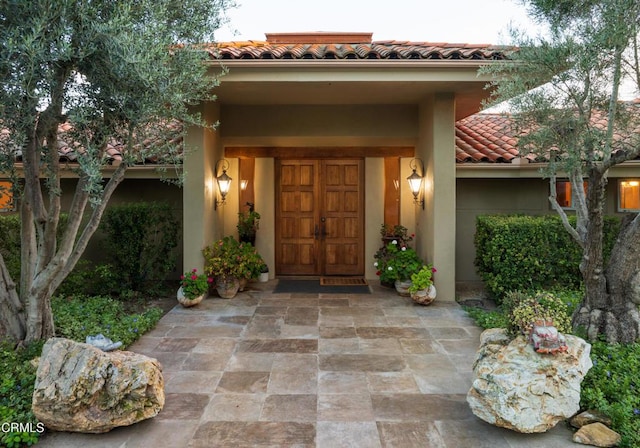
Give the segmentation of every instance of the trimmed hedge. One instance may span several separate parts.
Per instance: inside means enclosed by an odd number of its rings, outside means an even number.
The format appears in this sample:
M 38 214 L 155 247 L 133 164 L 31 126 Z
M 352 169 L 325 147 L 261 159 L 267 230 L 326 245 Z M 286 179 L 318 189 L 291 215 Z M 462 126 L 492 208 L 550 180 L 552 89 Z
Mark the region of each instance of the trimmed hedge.
M 507 291 L 520 290 L 541 290 L 559 287 L 573 289 L 580 288 L 582 279 L 579 269 L 582 252 L 579 246 L 564 228 L 559 217 L 555 215 L 534 216 L 512 215 L 482 215 L 477 217 L 475 238 L 476 256 L 475 263 L 478 273 L 491 293 L 499 301 Z M 619 219 L 615 217 L 605 217 L 604 249 L 606 258 L 610 252 L 619 230 Z M 570 217 L 570 222 L 575 225 L 575 217 Z
M 176 248 L 178 244 L 179 223 L 168 203 L 141 202 L 109 207 L 104 214 L 101 227 L 106 236 L 105 245 L 105 252 L 120 280 L 121 290 L 143 291 L 158 290 L 170 272 L 176 268 L 177 259 Z

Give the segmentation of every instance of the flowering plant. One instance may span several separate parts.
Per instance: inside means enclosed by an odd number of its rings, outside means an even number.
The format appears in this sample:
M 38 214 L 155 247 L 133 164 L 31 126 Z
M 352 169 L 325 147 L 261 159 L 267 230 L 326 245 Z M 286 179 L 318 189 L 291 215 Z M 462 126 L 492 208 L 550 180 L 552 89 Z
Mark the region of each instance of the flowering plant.
M 212 279 L 203 274 L 197 275 L 197 269 L 193 268 L 190 272 L 185 272 L 180 278 L 183 295 L 188 299 L 192 300 L 202 295 L 207 292 L 209 283 L 211 283 Z
M 380 277 L 381 282 L 393 282 L 397 280 L 409 280 L 412 274 L 418 272 L 423 265 L 423 262 L 417 254 L 415 250 L 394 240 L 385 246 L 384 253 L 380 253 L 379 256 L 374 264 L 377 268 L 377 273 Z
M 228 278 L 232 277 L 237 279 L 257 277 L 260 267 L 264 262 L 253 246 L 249 243 L 240 243 L 231 236 L 227 236 L 222 239 L 215 242 L 203 250 L 203 254 L 205 259 L 205 270 L 207 274 L 215 278 Z
M 433 283 L 433 274 L 438 271 L 430 264 L 426 264 L 428 265 L 423 265 L 421 269 L 417 272 L 411 275 L 411 280 L 412 284 L 409 288 L 409 293 L 414 293 L 418 291 L 428 289 Z

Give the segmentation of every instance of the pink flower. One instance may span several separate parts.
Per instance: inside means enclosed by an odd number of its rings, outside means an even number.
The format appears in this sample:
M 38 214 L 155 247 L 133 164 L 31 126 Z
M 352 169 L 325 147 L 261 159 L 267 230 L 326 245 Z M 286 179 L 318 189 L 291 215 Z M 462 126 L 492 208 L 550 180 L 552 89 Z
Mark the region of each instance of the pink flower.
M 184 280 L 185 278 L 184 274 L 183 276 L 182 274 L 180 277 L 181 280 Z
M 191 280 L 197 280 L 198 276 L 197 278 L 197 274 L 196 276 L 195 274 L 191 276 Z
M 191 272 L 196 273 L 197 271 L 197 269 L 195 268 L 191 270 L 193 271 Z
M 437 271 L 438 270 L 434 267 L 432 267 L 432 273 L 436 273 Z
M 209 283 L 213 283 L 213 278 L 209 277 L 207 279 L 208 284 Z

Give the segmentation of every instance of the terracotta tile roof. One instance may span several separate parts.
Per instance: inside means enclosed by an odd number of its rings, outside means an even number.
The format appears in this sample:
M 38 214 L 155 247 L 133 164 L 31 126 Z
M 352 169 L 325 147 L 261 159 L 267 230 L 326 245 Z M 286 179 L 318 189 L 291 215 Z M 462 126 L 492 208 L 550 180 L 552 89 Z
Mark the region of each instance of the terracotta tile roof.
M 517 137 L 512 127 L 512 118 L 507 114 L 477 113 L 456 122 L 455 149 L 457 163 L 472 163 L 477 162 L 500 163 L 513 163 L 521 157 L 517 148 Z M 636 119 L 636 131 L 629 134 L 614 133 L 614 150 L 626 146 L 637 144 L 637 137 L 640 132 L 640 99 L 621 103 L 631 112 L 631 116 Z M 593 127 L 602 131 L 606 130 L 608 121 L 606 115 L 602 112 L 594 111 L 591 122 Z M 546 161 L 530 154 L 522 157 L 527 162 Z
M 520 156 L 516 146 L 517 140 L 513 135 L 510 116 L 500 114 L 495 114 L 477 113 L 456 122 L 455 149 L 457 163 L 474 162 L 510 162 L 515 158 Z
M 506 58 L 507 47 L 494 46 L 486 44 L 465 44 L 398 41 L 377 41 L 365 43 L 306 43 L 294 42 L 284 43 L 265 41 L 243 41 L 218 43 L 209 47 L 208 51 L 212 57 L 223 60 L 385 60 L 501 60 Z
M 138 155 L 138 159 L 135 164 L 159 164 L 160 162 L 158 155 L 150 156 L 145 155 L 146 150 L 162 145 L 171 145 L 182 146 L 182 127 L 180 123 L 176 122 L 172 122 L 162 127 L 157 134 L 147 137 L 141 144 L 134 146 L 134 150 Z M 74 139 L 70 132 L 73 129 L 71 123 L 64 123 L 58 126 L 58 152 L 61 163 L 76 162 L 79 156 L 85 153 L 85 149 L 83 145 Z M 119 165 L 123 160 L 124 146 L 122 142 L 111 139 L 107 144 L 103 157 L 103 163 L 106 165 Z M 21 150 L 16 150 L 16 160 L 18 163 L 22 162 L 22 154 Z M 10 132 L 6 129 L 1 129 L 0 136 L 8 138 Z

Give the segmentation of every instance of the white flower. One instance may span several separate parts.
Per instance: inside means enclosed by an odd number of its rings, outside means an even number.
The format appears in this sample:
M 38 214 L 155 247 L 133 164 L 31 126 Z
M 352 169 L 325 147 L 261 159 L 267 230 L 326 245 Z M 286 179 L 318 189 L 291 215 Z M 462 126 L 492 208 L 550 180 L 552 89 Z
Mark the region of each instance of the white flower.
M 393 267 L 389 266 L 387 269 L 390 271 L 393 270 Z
M 374 262 L 373 266 L 374 264 L 374 267 L 378 267 L 378 262 Z
M 392 244 L 397 245 L 398 244 L 397 240 L 393 239 L 395 240 L 392 240 Z
M 406 247 L 402 247 L 401 251 L 402 249 L 402 251 L 406 251 Z

